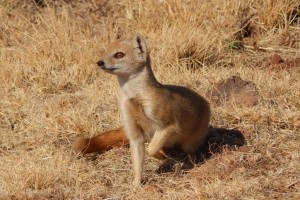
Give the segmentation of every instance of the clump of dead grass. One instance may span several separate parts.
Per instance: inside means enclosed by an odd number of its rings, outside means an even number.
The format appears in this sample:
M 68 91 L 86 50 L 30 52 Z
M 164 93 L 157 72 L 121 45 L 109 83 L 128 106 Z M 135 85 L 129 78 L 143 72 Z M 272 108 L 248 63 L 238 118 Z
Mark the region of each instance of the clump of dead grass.
M 0 187 L 1 199 L 94 199 L 98 198 L 129 199 L 192 199 L 201 198 L 205 199 L 240 198 L 248 199 L 283 198 L 297 199 L 299 195 L 299 110 L 300 87 L 298 83 L 299 67 L 291 71 L 277 70 L 263 66 L 265 61 L 274 51 L 290 58 L 299 57 L 299 4 L 298 0 L 256 1 L 182 1 L 178 0 L 162 1 L 139 1 L 133 0 L 111 1 L 39 1 L 0 1 L 0 8 L 0 95 L 0 154 L 1 158 Z M 161 82 L 187 86 L 203 94 L 214 83 L 224 80 L 233 75 L 238 75 L 244 80 L 250 80 L 255 83 L 262 98 L 257 106 L 250 108 L 239 107 L 235 105 L 220 105 L 213 108 L 212 124 L 217 127 L 236 128 L 242 131 L 248 143 L 244 149 L 228 150 L 214 156 L 187 173 L 169 173 L 158 175 L 154 173 L 158 163 L 153 159 L 146 158 L 145 180 L 153 189 L 147 192 L 143 189 L 133 190 L 130 185 L 131 179 L 130 155 L 127 149 L 116 149 L 97 157 L 76 158 L 71 149 L 70 141 L 77 136 L 90 136 L 120 126 L 118 106 L 116 97 L 117 83 L 113 77 L 97 70 L 95 63 L 109 42 L 118 32 L 129 35 L 139 31 L 147 38 L 151 52 L 155 73 Z

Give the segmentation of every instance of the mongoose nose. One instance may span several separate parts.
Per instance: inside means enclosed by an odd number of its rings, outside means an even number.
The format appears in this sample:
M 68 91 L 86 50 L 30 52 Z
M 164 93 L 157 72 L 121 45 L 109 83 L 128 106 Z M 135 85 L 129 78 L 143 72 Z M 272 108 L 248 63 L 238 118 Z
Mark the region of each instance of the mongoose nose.
M 97 64 L 99 67 L 103 67 L 105 65 L 104 61 L 101 60 L 97 62 Z

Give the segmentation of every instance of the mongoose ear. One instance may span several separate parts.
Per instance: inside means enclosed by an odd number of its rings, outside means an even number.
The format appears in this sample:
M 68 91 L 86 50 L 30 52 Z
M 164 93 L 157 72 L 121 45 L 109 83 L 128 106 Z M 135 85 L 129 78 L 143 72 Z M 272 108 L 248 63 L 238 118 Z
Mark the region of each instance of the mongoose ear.
M 142 55 L 143 59 L 146 59 L 148 54 L 148 51 L 146 42 L 145 38 L 141 35 L 140 34 L 136 34 L 133 38 L 133 42 L 135 47 L 138 47 L 139 50 L 141 55 Z

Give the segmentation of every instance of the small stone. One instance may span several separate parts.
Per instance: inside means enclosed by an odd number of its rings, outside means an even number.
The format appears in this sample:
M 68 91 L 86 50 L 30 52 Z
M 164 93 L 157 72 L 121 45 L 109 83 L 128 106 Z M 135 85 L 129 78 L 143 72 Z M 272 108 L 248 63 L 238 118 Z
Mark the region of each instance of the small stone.
M 146 192 L 153 193 L 159 193 L 157 192 L 162 193 L 163 192 L 162 189 L 155 185 L 148 185 L 144 187 L 144 189 Z
M 281 56 L 277 54 L 273 54 L 270 58 L 270 64 L 273 65 L 277 65 L 284 62 L 284 61 L 281 57 Z

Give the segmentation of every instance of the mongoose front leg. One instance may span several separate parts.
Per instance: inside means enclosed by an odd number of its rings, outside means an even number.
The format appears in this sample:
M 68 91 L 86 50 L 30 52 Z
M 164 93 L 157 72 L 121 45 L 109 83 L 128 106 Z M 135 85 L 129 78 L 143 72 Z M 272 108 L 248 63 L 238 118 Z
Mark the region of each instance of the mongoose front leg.
M 133 106 L 131 101 L 126 100 L 121 103 L 121 113 L 122 119 L 124 123 L 124 129 L 129 140 L 130 146 L 131 155 L 133 172 L 134 178 L 133 185 L 136 186 L 140 186 L 143 172 L 143 165 L 145 153 L 145 144 L 144 131 L 136 122 L 135 114 L 134 116 L 133 114 L 135 111 L 135 107 Z
M 130 140 L 130 147 L 132 159 L 133 167 L 134 179 L 134 183 L 133 181 L 134 186 L 138 186 L 141 185 L 141 181 L 143 172 L 143 164 L 145 152 L 144 139 L 141 134 L 141 136 L 131 139 Z
M 145 141 L 143 132 L 131 119 L 129 115 L 126 119 L 126 126 L 124 127 L 129 140 L 130 145 L 131 157 L 132 161 L 133 171 L 134 178 L 133 185 L 137 187 L 141 185 L 141 181 L 143 172 L 143 165 L 145 153 L 145 147 L 144 143 Z

